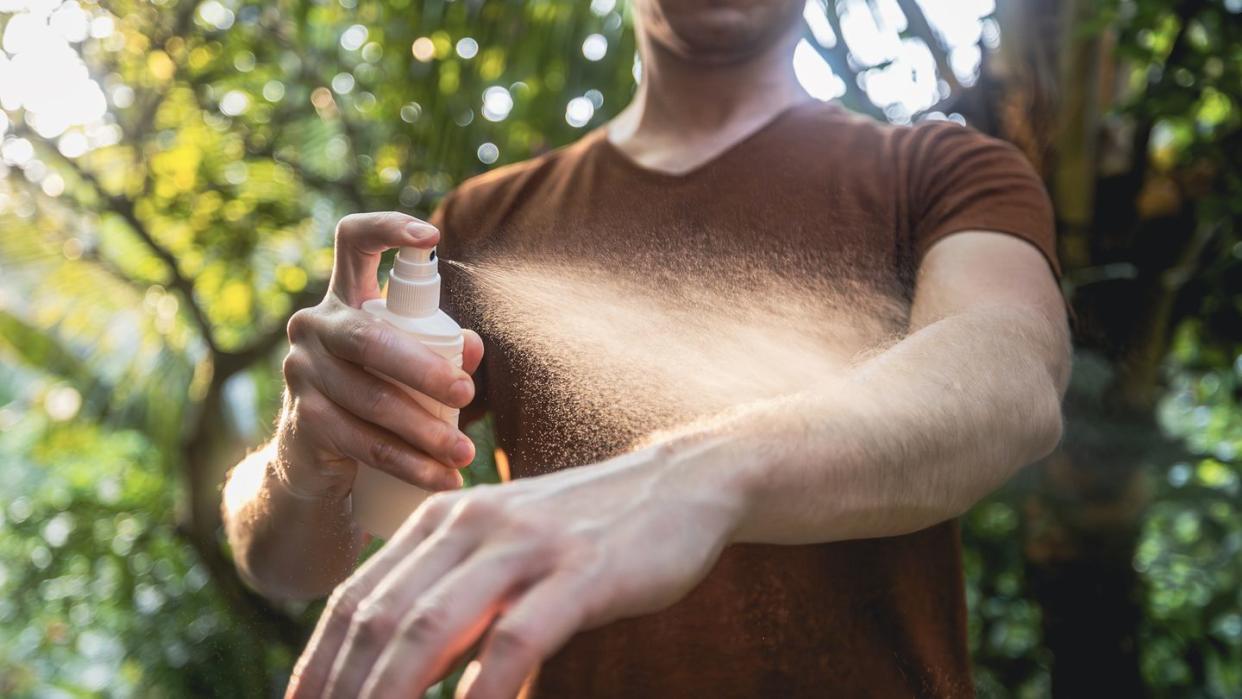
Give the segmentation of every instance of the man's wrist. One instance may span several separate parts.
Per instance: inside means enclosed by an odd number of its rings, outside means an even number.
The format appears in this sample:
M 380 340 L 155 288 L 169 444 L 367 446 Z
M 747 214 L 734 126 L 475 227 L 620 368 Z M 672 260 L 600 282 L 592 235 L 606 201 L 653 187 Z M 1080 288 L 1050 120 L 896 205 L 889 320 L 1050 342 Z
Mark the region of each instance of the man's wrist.
M 764 472 L 773 466 L 774 451 L 756 448 L 745 436 L 725 430 L 706 429 L 683 432 L 651 447 L 651 462 L 659 469 L 660 491 L 680 501 L 695 504 L 720 516 L 715 521 L 722 527 L 726 543 L 731 543 L 749 517 L 756 492 L 756 485 L 762 481 Z
M 347 523 L 353 527 L 352 504 L 349 489 L 341 493 L 334 490 L 304 490 L 289 481 L 285 467 L 276 459 L 269 459 L 265 465 L 263 477 L 265 491 L 272 500 L 271 510 L 282 520 L 287 522 L 316 523 L 332 523 L 334 527 Z
M 805 502 L 808 488 L 825 494 L 816 504 L 817 517 L 832 519 L 849 496 L 836 488 L 843 486 L 838 477 L 846 463 L 856 463 L 860 457 L 858 440 L 854 438 L 859 426 L 850 409 L 833 400 L 830 409 L 820 396 L 803 394 L 752 404 L 706 422 L 677 431 L 658 441 L 654 448 L 663 451 L 660 460 L 671 475 L 670 489 L 685 486 L 707 492 L 728 506 L 731 518 L 729 543 L 796 543 L 833 537 L 830 532 L 817 531 L 812 535 L 780 525 L 792 502 Z
M 347 501 L 352 489 L 353 474 L 341 473 L 328 474 L 306 473 L 312 467 L 313 456 L 302 453 L 279 434 L 273 441 L 265 467 L 265 476 L 288 496 L 301 501 L 338 504 Z

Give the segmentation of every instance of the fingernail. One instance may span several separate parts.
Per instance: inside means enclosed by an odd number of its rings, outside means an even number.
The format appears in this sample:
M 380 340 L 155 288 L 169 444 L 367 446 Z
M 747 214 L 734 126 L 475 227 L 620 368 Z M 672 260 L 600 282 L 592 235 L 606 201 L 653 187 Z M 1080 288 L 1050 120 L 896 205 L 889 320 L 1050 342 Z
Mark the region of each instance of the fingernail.
M 436 233 L 435 229 L 426 224 L 420 223 L 411 223 L 406 225 L 406 232 L 417 241 L 421 241 L 430 239 Z
M 464 479 L 459 471 L 451 471 L 445 482 L 445 490 L 453 490 L 460 489 L 464 484 Z
M 463 438 L 454 447 L 452 453 L 452 457 L 455 463 L 466 464 L 472 460 L 474 455 L 474 448 L 471 442 L 467 439 Z

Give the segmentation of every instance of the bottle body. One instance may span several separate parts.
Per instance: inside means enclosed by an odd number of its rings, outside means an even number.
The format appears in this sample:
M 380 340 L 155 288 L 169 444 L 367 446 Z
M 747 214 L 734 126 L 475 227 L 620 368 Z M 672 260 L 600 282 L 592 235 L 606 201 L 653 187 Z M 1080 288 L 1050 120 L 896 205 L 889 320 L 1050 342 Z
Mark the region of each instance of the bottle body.
M 427 496 L 427 492 L 369 465 L 360 464 L 351 496 L 353 516 L 360 526 L 371 534 L 387 540 Z M 384 299 L 374 299 L 364 303 L 363 310 L 382 318 L 414 340 L 420 342 L 458 367 L 462 366 L 463 336 L 459 326 L 439 309 L 427 317 L 408 317 L 396 314 L 389 310 Z M 443 404 L 377 372 L 371 372 L 395 384 L 413 397 L 421 406 L 438 419 L 456 427 L 459 419 L 459 410 Z

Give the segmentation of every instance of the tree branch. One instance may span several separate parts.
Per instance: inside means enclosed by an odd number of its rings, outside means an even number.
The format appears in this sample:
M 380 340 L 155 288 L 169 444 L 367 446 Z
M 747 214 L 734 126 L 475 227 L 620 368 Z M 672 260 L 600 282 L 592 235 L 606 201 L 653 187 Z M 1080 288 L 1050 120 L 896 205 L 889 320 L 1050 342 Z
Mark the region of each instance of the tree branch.
M 222 352 L 218 355 L 214 374 L 223 380 L 244 369 L 270 353 L 285 340 L 287 317 L 300 308 L 307 306 L 322 298 L 327 289 L 327 282 L 322 280 L 308 285 L 302 291 L 290 296 L 290 309 L 285 321 L 276 324 L 266 332 L 253 339 L 248 344 L 236 351 Z
M 96 177 L 76 164 L 71 163 L 75 173 L 94 188 L 112 211 L 121 217 L 149 250 L 153 254 L 163 262 L 169 271 L 169 286 L 179 292 L 184 298 L 191 317 L 203 336 L 204 341 L 213 354 L 218 354 L 220 350 L 215 340 L 213 327 L 207 317 L 204 310 L 195 298 L 193 282 L 181 273 L 174 254 L 159 243 L 145 224 L 137 217 L 132 201 L 127 198 L 107 193 Z
M 149 251 L 164 263 L 169 273 L 168 285 L 183 296 L 192 320 L 199 330 L 205 343 L 213 355 L 220 352 L 214 336 L 214 330 L 203 309 L 194 296 L 193 282 L 181 273 L 174 254 L 158 242 L 144 222 L 137 216 L 133 201 L 129 198 L 109 193 L 96 176 L 73 159 L 63 156 L 55 147 L 36 137 L 41 142 L 78 177 L 90 186 L 111 212 L 121 217 Z M 12 130 L 25 136 L 33 136 L 25 126 L 15 126 Z

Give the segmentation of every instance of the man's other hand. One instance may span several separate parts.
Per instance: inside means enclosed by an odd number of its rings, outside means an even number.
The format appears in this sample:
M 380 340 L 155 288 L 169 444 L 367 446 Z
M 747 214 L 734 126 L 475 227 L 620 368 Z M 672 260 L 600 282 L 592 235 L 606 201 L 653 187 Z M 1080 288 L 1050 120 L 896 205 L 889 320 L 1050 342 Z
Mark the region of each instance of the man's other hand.
M 295 670 L 287 699 L 419 696 L 448 672 L 456 660 L 482 639 L 479 652 L 458 686 L 458 696 L 508 699 L 517 694 L 528 675 L 578 631 L 621 618 L 658 611 L 686 595 L 706 574 L 728 540 L 742 505 L 731 488 L 703 486 L 712 465 L 696 456 L 682 460 L 657 447 L 598 464 L 505 484 L 431 496 L 406 522 L 392 540 L 336 590 Z

